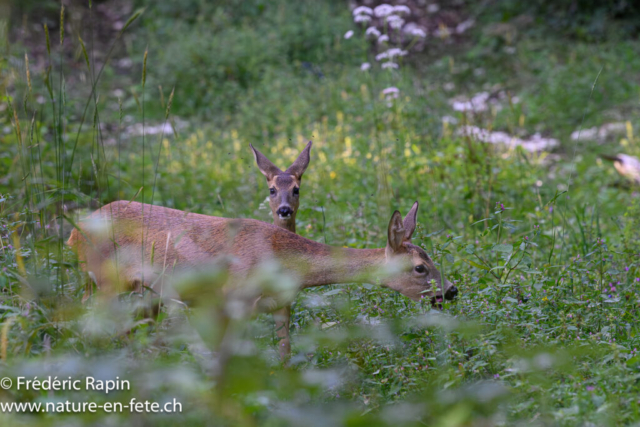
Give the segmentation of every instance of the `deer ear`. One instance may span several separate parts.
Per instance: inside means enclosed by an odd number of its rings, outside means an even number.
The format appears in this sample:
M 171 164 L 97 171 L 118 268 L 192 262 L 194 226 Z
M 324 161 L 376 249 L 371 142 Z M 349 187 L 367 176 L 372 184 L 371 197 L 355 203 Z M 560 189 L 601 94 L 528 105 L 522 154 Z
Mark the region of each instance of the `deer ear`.
M 263 175 L 268 179 L 266 180 L 271 180 L 275 176 L 283 172 L 270 161 L 261 153 L 250 144 L 250 146 L 253 152 L 255 160 L 259 169 Z
M 405 235 L 405 231 L 402 220 L 402 217 L 399 211 L 396 210 L 393 214 L 389 223 L 388 230 L 388 240 L 387 247 L 393 251 L 391 252 L 397 252 L 401 248 Z
M 310 161 L 310 151 L 312 144 L 310 140 L 306 146 L 295 161 L 285 172 L 294 175 L 299 181 L 302 177 L 302 176 L 306 170 Z
M 419 205 L 417 200 L 407 214 L 404 219 L 403 225 L 405 230 L 405 234 L 404 239 L 406 241 L 410 241 L 415 230 L 417 222 L 417 213 Z

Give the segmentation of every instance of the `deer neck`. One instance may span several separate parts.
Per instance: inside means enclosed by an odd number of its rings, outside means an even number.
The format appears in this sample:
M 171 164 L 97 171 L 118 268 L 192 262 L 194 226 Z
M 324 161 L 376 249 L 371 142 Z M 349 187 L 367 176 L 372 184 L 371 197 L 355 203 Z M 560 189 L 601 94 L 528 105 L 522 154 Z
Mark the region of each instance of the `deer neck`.
M 309 254 L 303 255 L 307 262 L 297 269 L 303 268 L 302 277 L 302 288 L 332 284 L 355 283 L 369 283 L 380 284 L 375 274 L 385 262 L 385 249 L 365 249 L 337 248 L 323 245 L 319 250 Z
M 293 216 L 288 220 L 281 220 L 276 213 L 273 216 L 273 221 L 274 225 L 289 231 L 293 233 L 296 233 L 296 226 L 295 215 L 291 215 Z

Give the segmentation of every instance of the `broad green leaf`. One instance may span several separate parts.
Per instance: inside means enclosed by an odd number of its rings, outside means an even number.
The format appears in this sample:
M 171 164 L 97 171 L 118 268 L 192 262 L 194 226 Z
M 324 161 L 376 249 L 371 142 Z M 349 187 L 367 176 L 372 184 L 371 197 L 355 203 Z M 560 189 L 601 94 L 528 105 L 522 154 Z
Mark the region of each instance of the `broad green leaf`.
M 513 246 L 509 244 L 499 244 L 493 247 L 493 249 L 497 252 L 507 253 L 511 253 L 513 250 Z

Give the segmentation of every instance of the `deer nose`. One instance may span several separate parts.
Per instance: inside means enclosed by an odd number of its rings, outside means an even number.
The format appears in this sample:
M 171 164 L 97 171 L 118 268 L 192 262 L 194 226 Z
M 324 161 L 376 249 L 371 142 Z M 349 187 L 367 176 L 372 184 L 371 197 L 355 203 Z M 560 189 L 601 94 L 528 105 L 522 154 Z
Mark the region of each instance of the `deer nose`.
M 280 218 L 288 218 L 292 216 L 293 212 L 293 211 L 290 207 L 286 206 L 282 206 L 284 207 L 280 207 L 276 212 Z
M 452 300 L 456 297 L 458 293 L 458 289 L 454 286 L 451 286 L 445 293 L 445 298 L 448 300 Z

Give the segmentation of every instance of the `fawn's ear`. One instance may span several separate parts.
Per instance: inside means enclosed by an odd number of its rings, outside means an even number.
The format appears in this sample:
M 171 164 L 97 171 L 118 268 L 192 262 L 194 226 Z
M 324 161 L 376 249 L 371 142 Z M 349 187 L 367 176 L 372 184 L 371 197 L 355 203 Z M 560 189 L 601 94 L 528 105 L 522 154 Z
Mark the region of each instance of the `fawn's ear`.
M 310 151 L 312 144 L 310 140 L 306 146 L 295 161 L 285 172 L 294 175 L 299 180 L 301 180 L 302 176 L 306 170 L 310 161 Z
M 404 240 L 405 230 L 400 212 L 396 210 L 393 214 L 389 223 L 388 230 L 388 239 L 387 248 L 394 252 L 398 252 L 401 247 Z
M 259 169 L 264 176 L 269 180 L 283 172 L 270 161 L 261 153 L 250 144 L 250 146 L 253 152 L 255 160 Z
M 404 219 L 403 225 L 405 230 L 404 241 L 410 241 L 415 230 L 417 222 L 417 213 L 419 205 L 417 200 L 407 214 Z

